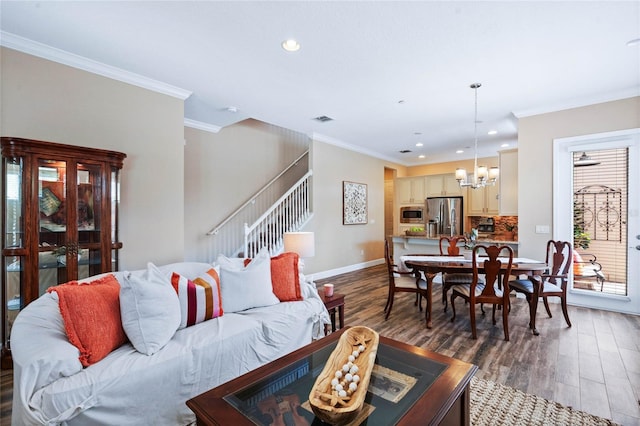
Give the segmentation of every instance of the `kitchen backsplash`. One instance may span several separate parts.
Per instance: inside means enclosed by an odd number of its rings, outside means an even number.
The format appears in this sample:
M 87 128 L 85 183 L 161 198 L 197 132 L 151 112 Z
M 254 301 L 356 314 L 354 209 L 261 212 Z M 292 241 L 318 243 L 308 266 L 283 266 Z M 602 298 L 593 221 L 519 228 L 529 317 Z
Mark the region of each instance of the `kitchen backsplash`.
M 518 224 L 518 216 L 492 216 L 494 224 L 494 231 L 492 238 L 501 240 L 516 241 L 518 240 L 517 224 Z M 486 223 L 488 218 L 484 216 L 469 216 L 468 218 L 470 222 L 470 228 L 478 228 L 479 223 Z

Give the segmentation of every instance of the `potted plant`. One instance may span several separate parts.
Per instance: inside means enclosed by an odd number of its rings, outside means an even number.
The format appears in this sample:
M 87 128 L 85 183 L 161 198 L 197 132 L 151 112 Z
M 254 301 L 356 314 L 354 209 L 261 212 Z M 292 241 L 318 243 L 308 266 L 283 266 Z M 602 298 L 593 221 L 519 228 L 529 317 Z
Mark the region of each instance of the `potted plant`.
M 573 226 L 574 248 L 578 247 L 584 249 L 589 248 L 590 242 L 590 238 L 589 234 L 585 231 L 584 212 L 584 208 L 583 204 L 576 201 L 574 201 L 573 216 Z

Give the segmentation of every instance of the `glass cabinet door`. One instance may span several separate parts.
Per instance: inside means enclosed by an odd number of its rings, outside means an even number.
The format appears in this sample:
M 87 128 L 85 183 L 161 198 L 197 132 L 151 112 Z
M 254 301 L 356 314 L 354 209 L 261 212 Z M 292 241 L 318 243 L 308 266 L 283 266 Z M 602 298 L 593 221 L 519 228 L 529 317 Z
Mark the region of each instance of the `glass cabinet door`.
M 5 305 L 3 323 L 4 329 L 2 333 L 4 337 L 3 347 L 8 347 L 8 337 L 15 318 L 24 304 L 24 297 L 22 293 L 20 284 L 23 279 L 23 259 L 26 252 L 23 245 L 24 241 L 23 202 L 23 190 L 22 179 L 24 166 L 23 159 L 19 157 L 4 158 L 3 164 L 4 174 L 4 219 L 3 228 L 4 234 L 3 251 L 4 273 L 2 280 L 4 282 L 2 300 Z
M 38 264 L 38 296 L 42 295 L 50 287 L 66 282 L 69 275 L 67 269 L 67 254 L 72 251 L 68 236 L 69 212 L 70 208 L 67 196 L 67 161 L 61 161 L 39 159 L 38 164 L 38 195 L 39 217 Z
M 104 271 L 102 263 L 102 215 L 100 198 L 102 182 L 102 166 L 98 164 L 78 163 L 70 169 L 72 165 L 64 161 L 41 160 L 39 166 L 39 202 L 40 206 L 39 275 L 40 295 L 49 287 L 66 282 L 70 280 L 86 278 Z M 67 185 L 72 181 L 76 181 L 76 185 Z
M 77 207 L 76 211 L 77 235 L 77 249 L 75 253 L 78 263 L 77 278 L 81 279 L 98 274 L 103 270 L 102 263 L 102 215 L 101 204 L 98 197 L 101 193 L 102 179 L 101 165 L 94 165 L 79 163 L 77 167 Z

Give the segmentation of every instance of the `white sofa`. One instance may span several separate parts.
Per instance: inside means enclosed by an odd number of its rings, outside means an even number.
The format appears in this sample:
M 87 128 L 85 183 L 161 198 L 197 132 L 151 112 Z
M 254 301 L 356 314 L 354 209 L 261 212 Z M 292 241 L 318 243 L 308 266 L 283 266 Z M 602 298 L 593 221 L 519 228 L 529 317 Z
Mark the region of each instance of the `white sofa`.
M 195 421 L 195 417 L 185 404 L 186 400 L 299 348 L 322 336 L 323 325 L 329 323 L 329 316 L 313 284 L 300 273 L 300 289 L 304 300 L 288 302 L 231 313 L 176 331 L 168 343 L 152 356 L 140 353 L 129 343 L 124 344 L 93 365 L 84 368 L 79 360 L 79 350 L 69 342 L 55 293 L 46 293 L 21 311 L 13 326 L 11 339 L 14 368 L 14 383 L 12 425 L 58 424 L 67 425 L 185 425 Z M 211 268 L 211 264 L 186 262 L 158 267 L 164 273 L 177 272 L 190 279 Z M 115 276 L 121 284 L 124 272 L 115 272 Z

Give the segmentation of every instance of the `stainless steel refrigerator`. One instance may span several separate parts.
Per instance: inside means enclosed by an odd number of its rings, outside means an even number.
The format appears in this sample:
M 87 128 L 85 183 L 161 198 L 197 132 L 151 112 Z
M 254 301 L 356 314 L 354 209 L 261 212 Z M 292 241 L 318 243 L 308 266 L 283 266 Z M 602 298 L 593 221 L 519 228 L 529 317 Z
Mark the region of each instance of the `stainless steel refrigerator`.
M 431 230 L 435 228 L 435 235 L 429 236 L 449 235 L 447 236 L 460 235 L 464 234 L 463 209 L 463 197 L 428 197 L 425 202 L 426 210 L 426 226 L 430 233 L 434 233 Z

